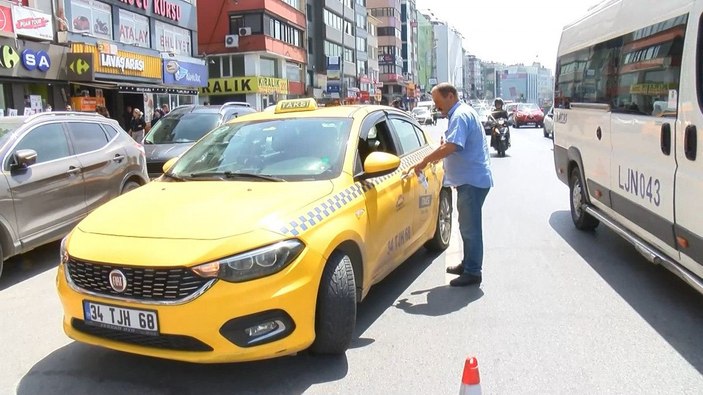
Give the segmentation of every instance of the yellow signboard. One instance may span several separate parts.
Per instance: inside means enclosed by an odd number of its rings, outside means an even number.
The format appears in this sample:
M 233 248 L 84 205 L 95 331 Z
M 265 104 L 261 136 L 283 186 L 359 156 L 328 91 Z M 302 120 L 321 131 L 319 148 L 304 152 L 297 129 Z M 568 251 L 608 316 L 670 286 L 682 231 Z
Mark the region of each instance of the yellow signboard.
M 301 99 L 283 100 L 278 103 L 275 109 L 275 113 L 283 113 L 303 111 L 312 111 L 317 109 L 317 102 L 312 98 L 305 98 Z
M 257 93 L 268 94 L 288 94 L 288 81 L 284 79 L 280 79 L 271 77 L 227 77 L 223 78 L 212 78 L 208 80 L 208 86 L 201 88 L 201 94 L 212 96 L 220 95 L 241 94 Z
M 93 45 L 82 43 L 73 43 L 71 47 L 71 52 L 76 53 L 90 53 L 93 57 L 94 73 L 100 73 L 150 78 L 162 80 L 162 60 L 158 57 L 151 56 L 142 54 L 119 50 L 111 51 L 108 45 L 101 43 L 99 47 Z
M 638 84 L 630 85 L 630 94 L 635 94 L 656 96 L 667 96 L 670 88 L 669 84 L 663 83 L 642 83 Z

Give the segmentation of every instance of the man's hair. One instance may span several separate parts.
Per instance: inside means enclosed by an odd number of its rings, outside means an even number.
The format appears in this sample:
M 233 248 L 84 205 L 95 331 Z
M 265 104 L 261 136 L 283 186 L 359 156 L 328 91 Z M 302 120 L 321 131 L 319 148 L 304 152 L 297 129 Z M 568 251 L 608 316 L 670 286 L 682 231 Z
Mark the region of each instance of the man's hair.
M 447 97 L 450 93 L 454 95 L 455 98 L 458 98 L 458 91 L 452 84 L 444 82 L 439 84 L 432 88 L 432 91 L 438 91 L 442 96 L 443 97 Z

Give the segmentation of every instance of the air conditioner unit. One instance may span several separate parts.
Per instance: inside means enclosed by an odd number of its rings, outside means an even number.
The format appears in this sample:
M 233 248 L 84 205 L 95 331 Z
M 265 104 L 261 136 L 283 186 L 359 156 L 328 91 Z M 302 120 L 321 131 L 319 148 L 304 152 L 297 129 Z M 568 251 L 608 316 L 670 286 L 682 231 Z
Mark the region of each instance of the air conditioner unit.
M 249 36 L 253 33 L 252 32 L 250 27 L 242 27 L 240 28 L 239 29 L 239 36 Z
M 237 35 L 231 34 L 225 36 L 225 47 L 228 48 L 234 48 L 238 47 L 239 36 Z

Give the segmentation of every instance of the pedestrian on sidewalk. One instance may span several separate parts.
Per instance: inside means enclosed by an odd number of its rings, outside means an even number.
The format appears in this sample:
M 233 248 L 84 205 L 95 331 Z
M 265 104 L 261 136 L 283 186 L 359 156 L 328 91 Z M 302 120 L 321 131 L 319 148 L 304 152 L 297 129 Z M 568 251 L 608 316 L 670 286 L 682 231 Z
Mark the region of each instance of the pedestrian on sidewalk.
M 129 133 L 135 141 L 141 143 L 144 137 L 146 123 L 144 119 L 143 114 L 138 108 L 134 108 L 133 113 L 133 117 L 130 122 L 130 126 Z
M 435 86 L 431 92 L 436 109 L 448 118 L 448 129 L 443 137 L 441 146 L 427 156 L 410 170 L 419 175 L 428 164 L 442 160 L 444 164 L 444 186 L 455 188 L 457 192 L 457 207 L 460 232 L 463 243 L 463 258 L 461 263 L 447 268 L 447 273 L 460 276 L 450 281 L 451 286 L 481 285 L 482 277 L 483 250 L 482 229 L 482 206 L 489 191 L 493 184 L 489 152 L 482 125 L 477 114 L 473 108 L 459 100 L 457 89 L 449 83 L 442 83 Z

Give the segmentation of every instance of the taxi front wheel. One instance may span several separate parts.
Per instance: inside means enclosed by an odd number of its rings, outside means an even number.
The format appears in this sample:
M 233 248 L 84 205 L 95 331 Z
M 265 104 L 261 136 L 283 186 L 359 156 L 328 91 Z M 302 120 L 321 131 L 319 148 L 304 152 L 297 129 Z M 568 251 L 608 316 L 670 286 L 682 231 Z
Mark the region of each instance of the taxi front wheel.
M 351 342 L 356 322 L 356 285 L 351 260 L 348 256 L 335 251 L 328 260 L 323 272 L 318 294 L 315 322 L 316 338 L 309 351 L 318 354 L 343 354 L 348 348 Z

